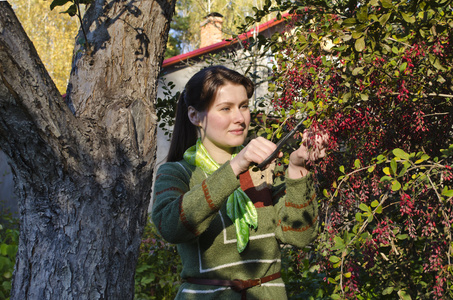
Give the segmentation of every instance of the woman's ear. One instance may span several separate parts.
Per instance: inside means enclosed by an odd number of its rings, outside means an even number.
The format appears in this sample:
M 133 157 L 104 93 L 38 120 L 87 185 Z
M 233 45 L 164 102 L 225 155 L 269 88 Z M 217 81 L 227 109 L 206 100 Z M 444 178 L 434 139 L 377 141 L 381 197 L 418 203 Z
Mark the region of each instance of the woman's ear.
M 188 108 L 188 116 L 191 123 L 197 127 L 201 126 L 201 118 L 200 114 L 194 107 L 190 106 Z

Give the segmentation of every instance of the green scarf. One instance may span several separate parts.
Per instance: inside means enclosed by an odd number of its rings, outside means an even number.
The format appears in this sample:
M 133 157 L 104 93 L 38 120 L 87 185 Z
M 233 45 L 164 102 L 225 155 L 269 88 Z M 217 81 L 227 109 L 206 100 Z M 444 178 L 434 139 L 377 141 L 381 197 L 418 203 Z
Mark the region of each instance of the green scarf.
M 226 204 L 227 214 L 235 225 L 237 241 L 237 249 L 240 254 L 243 251 L 247 245 L 249 238 L 249 227 L 256 229 L 257 227 L 257 218 L 258 220 L 256 209 L 250 199 L 241 188 L 238 188 L 229 196 Z M 216 171 L 221 166 L 213 160 L 202 143 L 200 139 L 198 139 L 196 144 L 184 152 L 184 160 L 188 163 L 201 168 L 205 173 L 209 175 Z M 232 155 L 232 159 L 236 154 L 243 148 L 237 147 L 236 152 Z

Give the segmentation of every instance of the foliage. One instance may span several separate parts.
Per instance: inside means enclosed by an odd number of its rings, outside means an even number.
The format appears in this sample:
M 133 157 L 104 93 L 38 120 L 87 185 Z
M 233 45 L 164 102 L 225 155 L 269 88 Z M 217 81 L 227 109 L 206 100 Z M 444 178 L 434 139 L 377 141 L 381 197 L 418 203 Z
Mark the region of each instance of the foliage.
M 169 244 L 162 239 L 158 234 L 156 228 L 151 222 L 147 222 L 142 240 L 135 278 L 135 299 L 174 299 L 180 284 L 180 273 L 182 269 L 182 265 L 175 245 Z
M 3 205 L 1 205 L 0 216 L 0 299 L 8 299 L 11 291 L 11 282 L 14 269 L 16 254 L 18 249 L 19 235 L 19 231 L 18 220 L 12 217 L 12 216 Z
M 171 81 L 167 81 L 166 78 L 161 76 L 159 79 L 159 86 L 161 89 L 164 97 L 157 97 L 155 103 L 158 119 L 159 126 L 163 131 L 165 135 L 171 136 L 171 133 L 168 127 L 172 127 L 174 124 L 177 103 L 181 92 L 179 91 L 175 91 L 175 84 Z
M 199 47 L 200 39 L 200 25 L 208 14 L 213 13 L 219 13 L 223 15 L 222 31 L 227 39 L 232 36 L 241 33 L 236 26 L 243 23 L 246 16 L 253 14 L 253 5 L 260 7 L 263 5 L 261 0 L 252 2 L 248 1 L 240 0 L 235 1 L 221 0 L 197 1 L 193 0 L 177 0 L 175 13 L 173 18 L 169 38 L 169 43 L 167 43 L 168 50 L 175 55 L 193 50 Z M 166 53 L 166 57 L 171 57 L 171 53 Z M 268 16 L 269 20 L 273 16 Z
M 284 281 L 289 299 L 329 299 L 332 292 L 332 290 L 323 280 L 324 275 L 319 272 L 319 266 L 314 263 L 315 257 L 311 248 L 306 248 L 302 250 L 297 249 L 291 246 L 286 246 L 282 248 L 282 277 Z
M 77 15 L 77 16 L 81 17 L 82 13 L 81 9 L 80 8 L 80 4 L 88 5 L 91 4 L 92 0 L 53 0 L 51 4 L 50 3 L 50 8 L 52 11 L 55 7 L 60 6 L 64 6 L 68 4 L 70 4 L 70 6 L 63 12 L 61 13 L 65 13 L 72 17 L 73 16 Z
M 82 21 L 83 12 L 81 9 L 80 4 L 88 5 L 92 3 L 92 0 L 53 0 L 51 4 L 50 3 L 50 8 L 52 11 L 55 7 L 60 6 L 64 6 L 68 4 L 70 4 L 69 9 L 68 7 L 66 11 L 62 12 L 63 14 L 67 14 L 72 17 L 77 16 L 80 23 L 84 39 L 80 44 L 84 45 L 85 49 L 89 49 L 89 44 L 85 28 L 84 27 Z
M 451 1 L 405 1 L 379 0 L 350 1 L 277 1 L 277 6 L 268 5 L 248 21 L 255 22 L 271 11 L 289 11 L 292 15 L 293 30 L 286 34 L 276 34 L 265 43 L 275 52 L 274 77 L 269 89 L 274 95 L 274 107 L 282 125 L 268 126 L 268 116 L 263 116 L 261 122 L 264 126 L 257 131 L 272 138 L 290 127 L 301 117 L 306 117 L 305 125 L 309 128 L 327 130 L 330 134 L 330 156 L 312 168 L 317 175 L 321 209 L 320 218 L 322 228 L 308 262 L 302 253 L 295 255 L 297 268 L 291 268 L 301 281 L 307 280 L 317 289 L 309 291 L 312 297 L 325 298 L 327 294 L 333 299 L 444 299 L 453 297 L 453 266 L 451 262 L 453 251 L 452 229 L 453 221 L 453 145 L 452 67 L 453 17 Z M 304 293 L 297 286 L 289 292 L 295 295 Z M 320 276 L 315 276 L 314 270 L 318 270 Z
M 32 41 L 39 55 L 61 94 L 65 93 L 70 73 L 72 52 L 74 47 L 74 41 L 78 28 L 77 21 L 72 19 L 67 15 L 60 14 L 55 11 L 49 11 L 49 2 L 45 1 L 35 0 L 24 1 L 18 0 L 9 0 L 16 14 L 25 30 Z
M 186 39 L 186 35 L 190 27 L 189 20 L 189 16 L 184 16 L 178 14 L 179 7 L 176 7 L 177 12 L 175 13 L 174 17 L 171 22 L 171 29 L 169 33 L 165 55 L 165 58 L 169 58 L 178 55 L 182 53 L 184 49 L 184 43 L 187 43 Z M 180 3 L 178 0 L 177 4 Z

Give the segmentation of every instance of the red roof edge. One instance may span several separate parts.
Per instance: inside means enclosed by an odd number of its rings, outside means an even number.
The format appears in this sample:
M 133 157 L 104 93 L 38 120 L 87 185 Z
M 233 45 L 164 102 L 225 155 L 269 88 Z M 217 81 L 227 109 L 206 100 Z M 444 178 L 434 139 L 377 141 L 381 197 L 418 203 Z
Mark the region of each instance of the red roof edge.
M 247 39 L 253 36 L 255 29 L 255 27 L 247 32 L 240 35 L 236 38 L 232 40 L 227 39 L 217 43 L 201 48 L 197 49 L 193 51 L 175 56 L 164 60 L 162 66 L 163 68 L 171 66 L 176 64 L 179 62 L 202 55 L 222 48 L 231 45 L 238 43 L 239 40 L 242 41 Z M 275 18 L 260 25 L 258 25 L 258 33 L 284 22 L 286 17 L 289 16 L 289 13 L 284 13 L 279 21 Z

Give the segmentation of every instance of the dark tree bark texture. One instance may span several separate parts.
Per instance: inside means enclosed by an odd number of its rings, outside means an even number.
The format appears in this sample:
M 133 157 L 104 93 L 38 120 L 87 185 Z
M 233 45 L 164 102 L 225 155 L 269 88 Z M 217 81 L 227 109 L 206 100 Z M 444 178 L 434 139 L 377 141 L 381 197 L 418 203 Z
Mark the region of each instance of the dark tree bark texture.
M 150 200 L 155 150 L 156 117 L 153 102 L 157 92 L 157 80 L 161 65 L 175 0 L 116 1 L 95 1 L 86 12 L 83 25 L 88 33 L 88 48 L 76 43 L 67 99 L 62 98 L 13 12 L 8 2 L 0 1 L 0 147 L 7 155 L 14 170 L 16 189 L 20 198 L 21 232 L 11 299 L 133 299 L 134 275 L 140 242 Z

